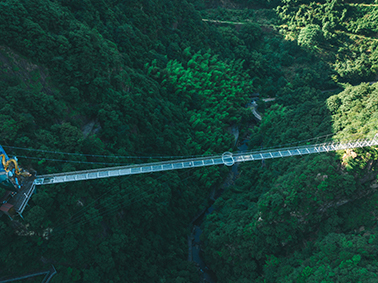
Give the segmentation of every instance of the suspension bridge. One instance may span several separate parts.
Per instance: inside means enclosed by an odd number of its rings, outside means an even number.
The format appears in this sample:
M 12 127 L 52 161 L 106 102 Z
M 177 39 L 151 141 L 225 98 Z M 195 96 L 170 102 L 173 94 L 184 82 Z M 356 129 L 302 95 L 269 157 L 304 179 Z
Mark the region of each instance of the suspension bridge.
M 365 139 L 353 140 L 345 142 L 328 142 L 313 144 L 264 150 L 240 152 L 235 153 L 227 152 L 217 155 L 180 159 L 158 162 L 138 164 L 114 167 L 60 173 L 43 175 L 32 176 L 25 180 L 22 187 L 15 196 L 9 199 L 8 203 L 3 203 L 0 209 L 2 211 L 10 216 L 11 212 L 21 215 L 35 190 L 36 186 L 89 180 L 130 175 L 183 169 L 196 168 L 218 165 L 232 166 L 236 163 L 255 161 L 313 154 L 356 148 L 369 147 L 378 145 L 378 133 L 371 139 Z
M 257 151 L 253 151 L 234 153 L 228 152 L 218 155 L 186 159 L 180 159 L 160 162 L 139 164 L 98 169 L 79 171 L 61 173 L 37 176 L 34 181 L 34 185 L 42 185 L 53 184 L 96 179 L 155 172 L 184 169 L 208 166 L 221 165 L 231 166 L 235 163 L 270 159 L 312 154 L 363 147 L 378 145 L 378 134 L 372 139 L 363 139 L 346 142 L 332 142 L 283 148 Z

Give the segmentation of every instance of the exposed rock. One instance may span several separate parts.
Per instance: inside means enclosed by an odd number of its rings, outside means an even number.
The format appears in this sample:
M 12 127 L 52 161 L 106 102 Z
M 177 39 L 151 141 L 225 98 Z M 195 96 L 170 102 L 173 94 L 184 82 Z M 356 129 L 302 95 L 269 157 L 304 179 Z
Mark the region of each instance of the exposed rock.
M 347 162 L 346 162 L 349 157 L 352 157 L 354 159 L 358 156 L 356 152 L 353 151 L 353 149 L 346 149 L 344 154 L 342 158 L 343 160 L 342 164 L 343 166 L 347 165 Z
M 321 173 L 318 173 L 315 179 L 315 180 L 319 181 L 323 181 L 328 178 L 328 175 L 321 175 Z
M 84 138 L 91 134 L 95 134 L 102 128 L 96 120 L 92 120 L 90 121 L 82 127 L 82 133 Z
M 361 184 L 363 184 L 367 182 L 370 182 L 376 179 L 377 175 L 377 172 L 373 171 L 371 172 L 370 172 L 366 174 L 360 179 L 359 180 L 358 182 Z M 370 188 L 374 188 L 376 187 L 372 187 Z
M 239 128 L 237 126 L 233 126 L 228 128 L 228 132 L 233 135 L 234 135 L 235 139 L 235 141 L 234 146 L 235 146 L 238 140 L 239 136 Z
M 29 60 L 22 57 L 8 47 L 0 46 L 0 66 L 1 64 L 0 75 L 3 71 L 9 75 L 11 74 L 15 76 L 20 78 L 26 85 L 30 87 L 39 83 L 41 87 L 41 91 L 52 96 L 54 92 L 49 85 L 48 78 L 49 76 L 48 71 L 45 67 L 34 64 Z M 35 75 L 38 74 L 38 77 Z M 38 79 L 36 82 L 36 78 Z
M 378 183 L 374 183 L 370 185 L 370 188 L 373 189 L 377 189 L 378 187 Z

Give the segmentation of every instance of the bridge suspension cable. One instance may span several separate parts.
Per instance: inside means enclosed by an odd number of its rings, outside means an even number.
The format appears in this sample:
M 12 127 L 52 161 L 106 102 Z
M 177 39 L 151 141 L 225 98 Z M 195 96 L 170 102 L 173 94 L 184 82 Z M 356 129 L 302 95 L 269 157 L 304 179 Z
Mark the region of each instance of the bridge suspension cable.
M 243 152 L 234 154 L 230 152 L 226 152 L 221 155 L 206 156 L 197 158 L 181 159 L 159 162 L 139 164 L 88 170 L 60 173 L 37 176 L 34 182 L 35 185 L 41 185 L 61 183 L 112 177 L 147 173 L 183 169 L 193 168 L 223 164 L 227 166 L 231 166 L 235 163 L 287 157 L 334 151 L 340 150 L 378 145 L 378 134 L 372 139 L 363 139 L 346 142 L 332 142 L 300 146 L 266 150 Z
M 36 152 L 46 153 L 51 154 L 63 156 L 78 156 L 98 158 L 124 159 L 162 159 L 185 158 L 192 158 L 210 156 L 214 154 L 188 155 L 160 155 L 156 153 L 151 153 L 148 155 L 119 155 L 89 154 L 81 153 L 65 152 L 54 150 L 49 150 L 30 148 L 3 145 L 4 148 L 8 148 L 16 151 L 21 150 L 21 151 Z M 264 149 L 268 149 L 281 147 L 288 146 L 293 146 L 313 141 L 317 142 L 321 139 L 325 138 L 326 139 L 333 136 L 333 133 L 329 133 L 324 135 L 304 140 L 297 141 L 268 147 L 264 147 Z M 52 159 L 36 157 L 25 156 L 18 154 L 13 154 L 21 158 L 37 159 L 41 160 L 43 159 L 51 161 L 64 162 L 69 162 L 80 163 L 80 161 L 76 161 L 57 159 Z M 106 162 L 82 162 L 81 163 L 106 164 L 111 164 Z M 123 163 L 119 163 L 119 165 L 126 165 Z M 141 152 L 137 152 L 133 152 L 141 154 Z M 113 164 L 116 165 L 116 163 Z

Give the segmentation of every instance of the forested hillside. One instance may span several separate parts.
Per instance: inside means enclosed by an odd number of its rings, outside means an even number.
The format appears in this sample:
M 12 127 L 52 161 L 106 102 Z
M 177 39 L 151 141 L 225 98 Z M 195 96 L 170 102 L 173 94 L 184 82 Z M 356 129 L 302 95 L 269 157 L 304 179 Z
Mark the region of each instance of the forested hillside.
M 23 167 L 43 174 L 164 160 L 173 158 L 237 151 L 231 129 L 239 128 L 240 140 L 247 139 L 250 149 L 287 144 L 327 135 L 336 139 L 372 137 L 377 131 L 378 84 L 362 83 L 376 81 L 378 68 L 377 5 L 372 1 L 273 1 L 139 0 L 135 1 L 103 0 L 0 0 L 0 143 L 10 155 L 17 155 Z M 378 150 L 369 148 L 239 165 L 236 181 L 214 202 L 215 211 L 207 216 L 203 224 L 204 259 L 220 282 L 375 282 L 378 265 L 375 259 L 378 245 L 376 238 L 377 193 L 376 177 Z M 188 237 L 192 219 L 208 205 L 209 196 L 222 187 L 230 169 L 223 166 L 148 174 L 38 187 L 22 217 L 12 221 L 4 216 L 0 220 L 0 277 L 15 276 L 46 269 L 53 264 L 59 273 L 50 282 L 201 282 L 201 272 L 194 262 L 188 261 Z M 270 102 L 257 101 L 263 118 L 258 124 L 247 106 L 253 96 L 276 98 Z
M 239 177 L 231 188 L 215 202 L 215 211 L 208 216 L 204 224 L 205 256 L 221 282 L 376 282 L 376 224 L 377 206 L 376 181 L 377 151 L 372 149 L 360 149 L 334 153 L 239 165 Z M 335 141 L 375 136 L 377 132 L 376 119 L 377 96 L 376 84 L 353 85 L 376 80 L 377 44 L 374 31 L 377 22 L 370 22 L 378 7 L 365 1 L 363 5 L 338 1 L 327 1 L 323 3 L 306 1 L 287 1 L 268 13 L 271 17 L 267 20 L 267 10 L 208 10 L 203 13 L 209 18 L 248 24 L 253 16 L 270 35 L 275 31 L 287 42 L 296 43 L 296 52 L 277 47 L 275 54 L 285 54 L 286 60 L 277 65 L 288 83 L 276 90 L 276 101 L 266 106 L 262 122 L 250 131 L 250 147 L 257 148 L 288 144 L 309 139 L 316 136 L 325 136 L 318 141 L 324 141 L 328 134 L 333 133 Z M 360 26 L 360 29 L 352 29 L 351 25 Z M 362 25 L 367 29 L 361 33 Z

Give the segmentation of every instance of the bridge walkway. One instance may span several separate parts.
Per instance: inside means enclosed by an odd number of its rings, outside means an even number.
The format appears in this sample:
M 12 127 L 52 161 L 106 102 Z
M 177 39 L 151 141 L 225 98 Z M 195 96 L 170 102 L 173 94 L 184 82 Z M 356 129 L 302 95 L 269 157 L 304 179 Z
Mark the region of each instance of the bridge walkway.
M 37 176 L 34 182 L 35 185 L 41 185 L 52 184 L 95 179 L 113 177 L 164 171 L 173 170 L 196 168 L 207 166 L 222 165 L 231 166 L 235 163 L 241 162 L 254 161 L 277 158 L 281 158 L 293 156 L 304 155 L 355 148 L 378 145 L 378 137 L 377 135 L 372 139 L 364 139 L 341 143 L 339 142 L 333 142 L 317 144 L 266 150 L 244 152 L 233 154 L 227 151 L 221 155 L 202 157 L 187 159 L 182 159 L 158 162 L 106 168 L 80 171 L 69 172 L 45 175 Z

